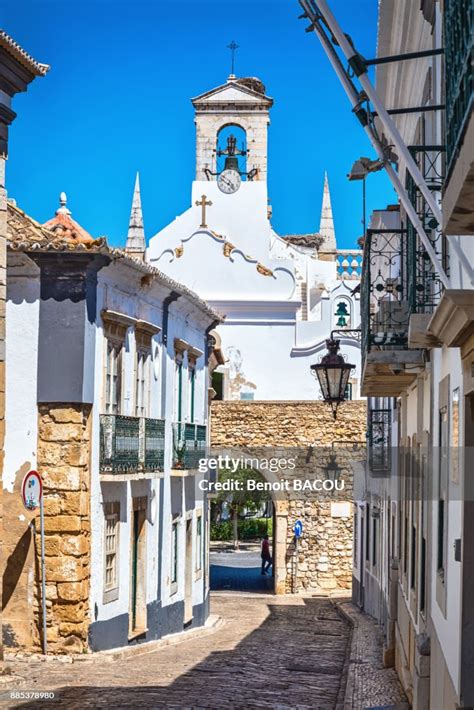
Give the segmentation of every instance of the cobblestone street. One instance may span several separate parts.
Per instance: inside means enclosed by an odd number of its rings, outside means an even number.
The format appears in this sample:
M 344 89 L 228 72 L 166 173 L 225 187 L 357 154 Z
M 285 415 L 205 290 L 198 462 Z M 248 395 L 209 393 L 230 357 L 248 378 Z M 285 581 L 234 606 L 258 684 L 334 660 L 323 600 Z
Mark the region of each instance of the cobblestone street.
M 224 624 L 212 634 L 192 639 L 139 656 L 113 662 L 100 657 L 67 664 L 56 660 L 50 662 L 22 659 L 10 664 L 13 672 L 24 679 L 11 685 L 7 689 L 56 690 L 56 702 L 9 702 L 7 707 L 48 708 L 66 707 L 70 710 L 96 707 L 131 708 L 143 707 L 152 708 L 312 708 L 331 709 L 343 707 L 345 662 L 351 629 L 327 599 L 278 597 L 261 594 L 257 596 L 227 594 L 213 596 L 212 611 L 224 618 Z

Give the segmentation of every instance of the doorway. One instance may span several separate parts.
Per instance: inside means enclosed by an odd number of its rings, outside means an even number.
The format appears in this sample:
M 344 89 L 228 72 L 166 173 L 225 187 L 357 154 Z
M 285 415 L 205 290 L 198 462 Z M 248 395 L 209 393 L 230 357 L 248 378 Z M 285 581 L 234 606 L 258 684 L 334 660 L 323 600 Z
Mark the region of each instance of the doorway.
M 185 542 L 185 592 L 184 615 L 184 625 L 189 624 L 193 618 L 193 601 L 192 597 L 193 587 L 193 565 L 192 544 L 193 540 L 192 529 L 192 518 L 188 518 L 186 521 Z
M 129 636 L 134 637 L 144 634 L 147 630 L 146 587 L 146 520 L 147 496 L 138 498 L 133 498 L 132 515 L 131 548 L 131 580 Z

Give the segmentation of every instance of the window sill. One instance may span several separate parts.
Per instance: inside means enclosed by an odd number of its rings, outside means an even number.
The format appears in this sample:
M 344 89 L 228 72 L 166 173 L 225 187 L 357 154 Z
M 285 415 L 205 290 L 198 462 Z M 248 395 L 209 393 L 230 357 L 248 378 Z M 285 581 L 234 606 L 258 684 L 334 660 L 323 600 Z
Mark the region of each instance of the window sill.
M 103 596 L 103 604 L 107 604 L 118 600 L 119 598 L 119 589 L 117 586 L 117 588 L 110 590 L 104 591 Z

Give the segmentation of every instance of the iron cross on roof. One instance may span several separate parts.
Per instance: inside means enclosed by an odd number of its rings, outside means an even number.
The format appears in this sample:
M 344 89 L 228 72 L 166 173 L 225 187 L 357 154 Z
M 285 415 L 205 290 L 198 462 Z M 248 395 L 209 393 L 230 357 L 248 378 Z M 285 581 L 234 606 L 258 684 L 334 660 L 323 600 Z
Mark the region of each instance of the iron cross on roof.
M 231 50 L 231 76 L 234 76 L 235 55 L 236 51 L 239 47 L 233 39 L 230 44 L 226 46 Z
M 212 201 L 206 199 L 207 195 L 202 195 L 202 199 L 195 202 L 196 206 L 201 206 L 202 210 L 201 223 L 200 227 L 203 228 L 207 228 L 206 219 L 206 206 L 212 206 Z

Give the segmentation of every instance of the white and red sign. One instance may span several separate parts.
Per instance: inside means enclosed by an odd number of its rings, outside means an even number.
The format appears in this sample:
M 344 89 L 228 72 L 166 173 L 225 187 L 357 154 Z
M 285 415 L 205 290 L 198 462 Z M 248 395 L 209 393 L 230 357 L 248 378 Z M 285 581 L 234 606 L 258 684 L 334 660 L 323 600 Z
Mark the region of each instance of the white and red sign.
M 43 488 L 41 477 L 37 471 L 31 470 L 24 477 L 22 485 L 22 499 L 25 506 L 29 511 L 33 511 L 40 506 L 42 496 Z

